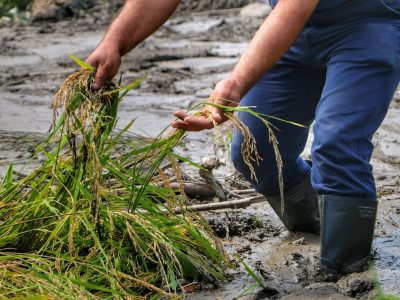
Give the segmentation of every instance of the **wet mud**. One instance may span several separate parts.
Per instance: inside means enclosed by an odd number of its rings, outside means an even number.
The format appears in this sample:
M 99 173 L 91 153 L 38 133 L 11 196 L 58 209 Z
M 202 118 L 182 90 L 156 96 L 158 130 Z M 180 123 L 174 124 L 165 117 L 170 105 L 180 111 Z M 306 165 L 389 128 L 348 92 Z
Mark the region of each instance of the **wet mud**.
M 223 210 L 203 213 L 231 255 L 238 253 L 265 283 L 265 288 L 260 288 L 233 257 L 238 269 L 231 271 L 229 282 L 220 284 L 200 283 L 193 285 L 186 299 L 372 299 L 376 294 L 373 282 L 378 280 L 384 293 L 400 296 L 399 279 L 400 275 L 400 89 L 396 94 L 386 119 L 374 138 L 375 149 L 372 160 L 380 203 L 374 242 L 374 265 L 376 270 L 337 278 L 326 278 L 319 273 L 318 264 L 319 237 L 314 235 L 288 232 L 267 203 L 256 204 L 244 209 Z M 173 120 L 172 112 L 178 109 L 187 109 L 207 98 L 214 85 L 228 73 L 243 51 L 252 35 L 263 20 L 262 16 L 252 17 L 236 8 L 188 13 L 178 13 L 159 31 L 131 53 L 124 57 L 122 71 L 126 83 L 140 77 L 148 76 L 139 89 L 131 93 L 120 106 L 118 129 L 124 127 L 132 118 L 137 118 L 136 124 L 128 134 L 135 136 L 154 137 Z M 40 23 L 33 25 L 2 25 L 0 29 L 0 175 L 9 162 L 13 162 L 17 171 L 32 159 L 37 144 L 45 137 L 52 120 L 52 98 L 60 84 L 77 67 L 66 57 L 67 53 L 83 58 L 87 57 L 101 39 L 115 9 L 111 4 L 96 5 L 86 16 L 54 23 Z M 214 132 L 191 133 L 177 151 L 196 162 L 207 156 L 218 156 L 227 162 L 227 146 L 217 138 Z M 228 177 L 233 170 L 229 163 L 215 171 L 218 180 L 228 188 L 232 188 Z M 311 135 L 303 156 L 309 156 L 312 139 Z M 198 177 L 197 170 L 184 170 L 191 176 Z M 29 168 L 23 168 L 21 174 L 29 173 Z M 245 184 L 234 189 L 248 189 Z M 224 130 L 229 130 L 229 125 L 225 125 Z M 195 199 L 199 203 L 205 199 Z

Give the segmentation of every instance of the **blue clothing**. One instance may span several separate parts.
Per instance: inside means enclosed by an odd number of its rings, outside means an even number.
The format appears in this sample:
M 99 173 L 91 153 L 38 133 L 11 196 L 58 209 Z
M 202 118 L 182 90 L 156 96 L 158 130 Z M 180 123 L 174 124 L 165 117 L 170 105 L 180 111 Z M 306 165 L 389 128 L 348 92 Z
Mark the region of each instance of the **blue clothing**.
M 246 94 L 240 105 L 256 107 L 256 111 L 310 126 L 314 120 L 314 141 L 312 147 L 311 181 L 314 189 L 321 195 L 331 195 L 357 197 L 376 200 L 376 191 L 370 161 L 373 149 L 371 139 L 386 115 L 390 102 L 400 81 L 400 0 L 321 0 L 316 10 L 295 43 L 278 63 L 260 79 L 258 83 Z M 247 114 L 241 114 L 240 118 L 250 129 L 256 138 L 258 150 L 263 159 L 256 169 L 258 181 L 252 181 L 249 172 L 241 156 L 240 146 L 243 138 L 240 133 L 235 132 L 232 147 L 232 159 L 235 166 L 246 178 L 252 182 L 257 191 L 265 195 L 275 195 L 279 192 L 278 173 L 274 153 L 269 143 L 265 126 L 262 122 Z M 280 130 L 275 132 L 278 140 L 283 162 L 284 185 L 286 190 L 299 183 L 310 170 L 310 166 L 298 156 L 303 152 L 308 134 L 308 128 L 302 128 L 278 121 L 270 120 Z

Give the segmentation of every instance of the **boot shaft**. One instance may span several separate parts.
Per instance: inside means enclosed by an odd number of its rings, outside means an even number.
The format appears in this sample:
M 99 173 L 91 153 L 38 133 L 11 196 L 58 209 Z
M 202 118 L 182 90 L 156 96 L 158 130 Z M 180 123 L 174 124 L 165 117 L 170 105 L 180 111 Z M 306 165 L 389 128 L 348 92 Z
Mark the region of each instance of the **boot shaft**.
M 364 260 L 370 255 L 377 211 L 377 201 L 359 198 L 355 198 L 342 196 L 322 195 L 319 198 L 321 218 L 321 250 L 320 259 L 321 265 L 329 269 L 338 271 L 342 273 L 348 273 L 360 271 L 363 267 Z

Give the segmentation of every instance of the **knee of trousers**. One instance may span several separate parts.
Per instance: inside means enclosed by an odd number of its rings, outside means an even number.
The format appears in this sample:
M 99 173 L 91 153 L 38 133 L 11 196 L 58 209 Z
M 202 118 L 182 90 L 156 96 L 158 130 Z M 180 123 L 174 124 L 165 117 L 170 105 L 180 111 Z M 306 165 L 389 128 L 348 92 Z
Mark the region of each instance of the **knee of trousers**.
M 376 199 L 376 192 L 375 185 L 372 173 L 372 167 L 369 161 L 373 150 L 373 146 L 369 137 L 363 136 L 362 131 L 358 132 L 343 124 L 332 122 L 327 119 L 323 119 L 316 122 L 314 126 L 314 140 L 312 148 L 312 184 L 314 188 L 319 194 L 330 195 L 358 197 L 372 199 Z
M 278 170 L 272 146 L 266 143 L 257 143 L 258 151 L 263 160 L 260 160 L 258 165 L 252 160 L 250 160 L 255 172 L 256 178 L 252 177 L 250 170 L 243 157 L 242 152 L 242 146 L 243 138 L 241 134 L 235 133 L 233 137 L 231 148 L 231 159 L 236 170 L 244 176 L 253 186 L 258 193 L 267 194 L 275 193 L 275 191 L 279 186 Z

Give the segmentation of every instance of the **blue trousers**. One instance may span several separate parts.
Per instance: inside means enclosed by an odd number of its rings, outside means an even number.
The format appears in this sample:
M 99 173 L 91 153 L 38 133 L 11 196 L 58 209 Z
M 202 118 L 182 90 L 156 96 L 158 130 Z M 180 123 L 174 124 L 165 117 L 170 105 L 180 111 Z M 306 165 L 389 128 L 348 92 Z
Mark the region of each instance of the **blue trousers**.
M 373 149 L 372 138 L 385 116 L 392 98 L 400 80 L 400 0 L 321 0 L 317 9 L 294 44 L 274 68 L 267 72 L 242 100 L 240 105 L 249 106 L 256 106 L 255 111 L 310 126 L 314 121 L 313 132 L 311 179 L 313 188 L 321 195 L 348 196 L 376 200 L 376 190 L 370 160 Z M 251 181 L 257 191 L 265 195 L 278 194 L 279 188 L 277 166 L 273 150 L 268 140 L 268 134 L 264 124 L 249 114 L 242 113 L 239 117 L 250 129 L 257 141 L 257 147 L 263 160 L 256 168 L 258 181 L 252 180 L 248 169 L 242 159 L 240 148 L 243 138 L 240 133 L 235 132 L 231 152 L 235 168 Z M 279 130 L 275 130 L 283 163 L 283 173 L 285 190 L 299 183 L 310 170 L 310 165 L 298 156 L 303 152 L 310 129 L 298 127 L 282 122 L 270 120 Z

